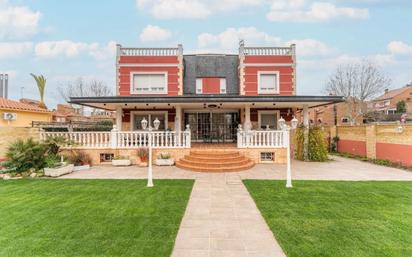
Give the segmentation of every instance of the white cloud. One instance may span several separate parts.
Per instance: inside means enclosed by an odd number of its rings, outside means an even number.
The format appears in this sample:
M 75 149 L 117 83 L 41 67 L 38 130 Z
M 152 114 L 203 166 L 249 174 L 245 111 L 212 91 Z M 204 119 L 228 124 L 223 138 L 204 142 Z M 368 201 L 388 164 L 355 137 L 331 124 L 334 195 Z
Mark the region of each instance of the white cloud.
M 116 43 L 112 41 L 107 44 L 102 46 L 98 43 L 94 43 L 74 42 L 70 40 L 64 40 L 60 41 L 47 41 L 36 44 L 35 49 L 35 55 L 42 58 L 52 58 L 62 56 L 72 58 L 70 57 L 75 57 L 81 54 L 86 54 L 91 56 L 99 60 L 108 58 L 114 56 L 116 47 Z
M 254 27 L 242 27 L 238 28 L 228 28 L 224 31 L 217 34 L 203 33 L 198 36 L 198 47 L 203 51 L 226 52 L 237 52 L 238 44 L 239 40 L 241 39 L 245 40 L 246 46 L 288 46 L 291 44 L 296 44 L 297 50 L 297 54 L 302 56 L 319 55 L 327 55 L 333 53 L 335 50 L 329 47 L 323 42 L 313 39 L 298 39 L 286 41 L 283 40 L 279 37 L 273 36 L 265 32 L 259 31 Z
M 136 0 L 137 7 L 141 10 L 148 10 L 155 18 L 162 19 L 200 19 L 205 18 L 217 12 L 224 12 L 236 10 L 246 7 L 255 7 L 265 2 L 265 0 Z
M 169 30 L 161 28 L 157 26 L 151 25 L 147 25 L 143 30 L 139 36 L 141 42 L 145 43 L 148 42 L 154 42 L 163 41 L 169 39 L 172 35 L 172 34 Z
M 400 54 L 398 55 L 407 54 L 412 54 L 412 46 L 405 43 L 401 41 L 393 41 L 388 44 L 387 49 L 393 54 Z
M 27 37 L 37 33 L 38 29 L 39 21 L 41 16 L 41 12 L 31 10 L 31 9 L 25 6 L 15 6 L 11 4 L 6 0 L 0 0 L 0 38 L 8 39 L 21 38 Z
M 303 0 L 275 0 L 272 4 L 270 12 L 267 14 L 267 18 L 271 21 L 311 22 L 318 22 L 331 20 L 337 18 L 361 19 L 365 19 L 369 17 L 369 10 L 365 8 L 339 7 L 332 3 L 324 2 L 315 2 Z
M 30 53 L 32 51 L 33 45 L 31 42 L 0 42 L 0 59 L 13 58 L 17 58 L 25 55 Z

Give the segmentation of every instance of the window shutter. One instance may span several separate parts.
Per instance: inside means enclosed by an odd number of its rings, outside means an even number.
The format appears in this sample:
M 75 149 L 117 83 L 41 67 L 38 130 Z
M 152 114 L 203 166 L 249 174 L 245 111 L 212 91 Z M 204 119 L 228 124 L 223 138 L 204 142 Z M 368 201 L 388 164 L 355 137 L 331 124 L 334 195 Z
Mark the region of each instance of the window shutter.
M 222 94 L 226 94 L 226 80 L 225 78 L 221 78 L 220 81 L 220 93 Z
M 197 78 L 196 81 L 196 94 L 202 94 L 203 92 L 203 80 L 201 78 Z

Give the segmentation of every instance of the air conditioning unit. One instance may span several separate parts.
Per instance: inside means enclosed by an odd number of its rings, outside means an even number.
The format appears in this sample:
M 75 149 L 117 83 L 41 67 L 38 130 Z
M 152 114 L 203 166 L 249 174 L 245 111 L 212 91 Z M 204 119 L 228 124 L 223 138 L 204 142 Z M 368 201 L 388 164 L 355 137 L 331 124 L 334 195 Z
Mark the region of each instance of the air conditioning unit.
M 6 120 L 11 121 L 16 120 L 17 116 L 17 114 L 15 113 L 3 113 L 3 119 Z

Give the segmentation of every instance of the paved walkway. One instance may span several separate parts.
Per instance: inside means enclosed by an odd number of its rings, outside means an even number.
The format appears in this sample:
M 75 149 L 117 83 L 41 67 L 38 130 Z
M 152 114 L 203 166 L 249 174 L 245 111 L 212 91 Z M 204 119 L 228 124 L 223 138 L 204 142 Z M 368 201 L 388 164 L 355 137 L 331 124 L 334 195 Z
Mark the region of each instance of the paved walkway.
M 183 219 L 177 237 L 172 257 L 272 257 L 286 256 L 285 255 L 264 220 L 247 190 L 241 181 L 240 176 L 229 174 L 208 174 L 208 176 L 202 176 L 196 179 L 194 187 Z

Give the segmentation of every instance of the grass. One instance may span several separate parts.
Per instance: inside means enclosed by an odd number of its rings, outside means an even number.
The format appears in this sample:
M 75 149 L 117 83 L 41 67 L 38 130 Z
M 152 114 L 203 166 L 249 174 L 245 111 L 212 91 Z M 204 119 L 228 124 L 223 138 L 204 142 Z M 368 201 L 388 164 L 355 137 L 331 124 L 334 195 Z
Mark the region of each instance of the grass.
M 401 163 L 393 162 L 389 160 L 376 159 L 372 158 L 368 158 L 364 156 L 355 155 L 350 153 L 338 152 L 330 152 L 329 154 L 342 157 L 356 159 L 361 161 L 368 162 L 374 164 L 383 166 L 396 168 L 403 169 L 407 171 L 412 171 L 412 166 L 406 166 Z
M 353 257 L 376 257 L 385 256 L 389 257 L 412 256 L 412 182 L 346 182 L 324 181 L 295 181 L 292 189 L 285 189 L 285 181 L 265 181 L 248 180 L 244 182 L 269 226 L 288 257 L 304 257 L 321 256 L 334 257 L 338 256 Z
M 146 180 L 55 180 L 43 179 L 31 180 L 27 179 L 15 181 L 0 181 L 0 256 L 35 256 L 42 257 L 57 256 L 61 257 L 68 256 L 82 257 L 87 256 L 137 256 L 152 257 L 170 256 L 178 229 L 186 207 L 193 184 L 192 180 L 155 180 L 155 188 L 146 188 Z

